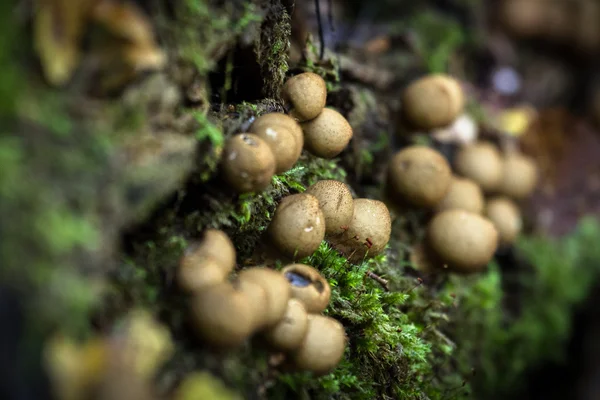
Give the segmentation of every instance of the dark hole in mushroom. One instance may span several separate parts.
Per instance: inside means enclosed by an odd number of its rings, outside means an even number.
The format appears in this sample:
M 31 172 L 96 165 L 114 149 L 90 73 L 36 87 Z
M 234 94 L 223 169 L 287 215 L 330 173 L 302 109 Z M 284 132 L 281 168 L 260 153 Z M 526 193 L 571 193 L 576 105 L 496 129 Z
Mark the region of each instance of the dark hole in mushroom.
M 290 272 L 285 272 L 285 276 L 292 285 L 298 287 L 306 287 L 313 283 L 309 278 L 296 272 Z

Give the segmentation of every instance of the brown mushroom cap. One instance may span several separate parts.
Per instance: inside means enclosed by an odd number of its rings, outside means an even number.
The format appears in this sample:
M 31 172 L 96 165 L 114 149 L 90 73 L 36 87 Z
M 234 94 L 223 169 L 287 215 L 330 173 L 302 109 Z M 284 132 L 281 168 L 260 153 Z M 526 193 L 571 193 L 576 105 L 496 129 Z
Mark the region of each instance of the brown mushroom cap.
M 265 290 L 266 296 L 266 305 L 264 309 L 264 322 L 263 326 L 270 326 L 274 325 L 281 320 L 285 312 L 289 298 L 291 297 L 291 288 L 286 278 L 280 273 L 274 270 L 262 267 L 254 267 L 242 270 L 238 276 L 239 281 L 244 281 L 253 282 L 259 285 Z
M 419 79 L 411 83 L 404 91 L 402 97 L 402 111 L 403 115 L 409 124 L 416 128 L 428 130 L 444 127 L 450 124 L 462 113 L 465 101 L 463 91 L 458 81 L 450 76 L 439 74 L 432 74 Z
M 299 123 L 291 117 L 282 113 L 268 113 L 260 116 L 253 122 L 250 128 L 250 132 L 254 132 L 270 126 L 280 126 L 284 127 L 294 136 L 296 143 L 296 160 L 300 157 L 304 144 L 304 135 L 301 127 Z
M 184 255 L 181 260 L 176 275 L 177 283 L 182 290 L 189 293 L 198 291 L 207 286 L 223 283 L 227 277 L 228 273 L 212 256 L 204 256 Z
M 196 331 L 201 338 L 216 346 L 233 347 L 240 345 L 252 332 L 253 316 L 252 309 L 247 297 L 228 283 L 206 287 L 200 291 L 196 292 L 191 302 L 192 323 Z
M 194 253 L 198 255 L 211 257 L 218 262 L 227 273 L 231 272 L 235 266 L 236 262 L 236 250 L 231 240 L 227 234 L 221 230 L 215 229 L 206 229 L 202 234 L 199 245 L 195 249 Z
M 391 217 L 389 211 L 383 202 L 377 200 L 365 199 L 354 199 L 354 212 L 352 220 L 345 232 L 337 237 L 331 239 L 331 244 L 339 251 L 346 255 L 350 262 L 359 262 L 363 260 L 365 256 L 372 257 L 382 252 L 390 239 L 391 231 Z
M 438 212 L 451 209 L 461 209 L 478 214 L 482 214 L 484 207 L 484 196 L 480 187 L 473 181 L 467 178 L 463 178 L 454 176 L 449 189 L 447 193 L 440 203 L 437 204 L 436 210 Z
M 427 245 L 441 261 L 445 263 L 452 272 L 470 273 L 482 270 L 491 260 L 497 248 L 498 240 L 498 234 L 492 222 L 480 215 L 458 209 L 444 211 L 434 216 L 427 229 Z
M 225 179 L 233 189 L 240 193 L 244 193 L 260 191 L 268 187 L 275 172 L 276 166 L 275 157 L 269 145 L 262 139 L 255 134 L 247 133 L 242 133 L 229 138 L 226 142 L 223 150 L 222 163 L 223 175 Z
M 437 151 L 425 146 L 414 145 L 406 148 L 396 153 L 389 162 L 387 174 L 387 190 L 392 200 L 418 207 L 430 208 L 435 206 L 444 198 L 451 184 L 452 174 L 450 166 L 446 159 Z
M 458 151 L 455 161 L 455 166 L 457 173 L 464 177 L 469 178 L 479 185 L 484 192 L 491 192 L 497 190 L 502 182 L 503 166 L 503 162 L 500 153 L 496 147 L 490 143 L 484 142 L 479 142 L 474 144 L 465 146 Z
M 328 306 L 331 294 L 331 290 L 328 281 L 321 275 L 319 271 L 307 265 L 301 264 L 292 264 L 283 268 L 282 273 L 290 283 L 291 287 L 291 293 L 292 297 L 300 300 L 304 305 L 307 312 L 312 313 L 320 313 Z
M 515 199 L 523 199 L 530 195 L 534 190 L 536 186 L 538 177 L 536 164 L 530 157 L 517 153 L 508 154 L 504 157 L 502 179 L 499 188 L 499 192 Z
M 302 302 L 297 299 L 291 298 L 288 302 L 285 314 L 281 320 L 277 324 L 263 332 L 263 337 L 269 345 L 280 351 L 291 351 L 297 349 L 301 344 L 306 334 L 308 326 L 308 315 Z
M 346 119 L 337 111 L 326 107 L 316 118 L 301 124 L 304 133 L 305 143 L 305 147 L 309 152 L 318 157 L 329 159 L 333 158 L 340 154 L 348 145 L 353 136 L 353 132 L 352 128 Z
M 306 121 L 317 117 L 325 107 L 327 95 L 327 90 L 325 81 L 319 75 L 309 72 L 305 72 L 290 78 L 286 82 L 283 89 L 283 99 L 291 104 L 292 109 L 289 113 L 300 121 Z
M 317 249 L 324 238 L 325 230 L 325 219 L 317 198 L 309 194 L 303 193 L 286 196 L 281 200 L 275 212 L 267 231 L 271 242 L 284 254 L 289 257 L 294 257 L 301 258 L 312 254 Z
M 245 278 L 241 274 L 234 283 L 236 288 L 247 297 L 252 313 L 252 324 L 253 330 L 257 330 L 263 327 L 267 324 L 269 316 L 266 312 L 269 307 L 266 289 L 262 285 L 251 279 Z
M 323 212 L 325 219 L 326 231 L 326 235 L 332 235 L 341 233 L 350 222 L 354 212 L 353 198 L 349 188 L 345 183 L 334 180 L 321 180 L 310 186 L 305 193 L 313 195 L 318 199 L 320 207 Z
M 325 374 L 334 369 L 341 360 L 344 354 L 346 343 L 345 331 L 343 325 L 334 319 L 318 314 L 310 314 L 308 317 L 308 328 L 302 344 L 296 351 L 291 354 L 291 359 L 296 368 L 303 370 L 310 371 L 316 374 Z
M 485 213 L 494 225 L 499 235 L 500 243 L 503 245 L 512 244 L 520 233 L 522 228 L 522 222 L 520 210 L 512 200 L 502 197 L 494 197 L 496 198 L 489 199 L 486 205 Z

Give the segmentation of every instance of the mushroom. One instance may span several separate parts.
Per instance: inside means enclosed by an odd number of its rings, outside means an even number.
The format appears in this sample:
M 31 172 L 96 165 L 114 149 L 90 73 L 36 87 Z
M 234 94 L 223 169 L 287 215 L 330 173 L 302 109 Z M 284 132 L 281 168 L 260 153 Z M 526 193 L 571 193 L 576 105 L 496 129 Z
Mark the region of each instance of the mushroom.
M 231 240 L 227 234 L 221 230 L 215 229 L 206 229 L 202 234 L 199 245 L 195 249 L 194 254 L 201 255 L 212 257 L 228 274 L 232 271 L 236 263 L 236 250 Z
M 473 143 L 477 138 L 479 134 L 477 123 L 469 114 L 464 113 L 457 118 L 450 126 L 436 129 L 431 135 L 438 141 L 444 143 L 455 143 L 463 145 Z
M 301 124 L 304 133 L 305 143 L 305 147 L 309 152 L 318 157 L 329 159 L 333 158 L 340 154 L 348 145 L 353 136 L 352 128 L 348 122 L 339 112 L 329 108 L 325 108 L 316 118 Z
M 491 192 L 497 190 L 502 182 L 503 164 L 502 158 L 497 148 L 489 142 L 478 142 L 477 143 L 463 147 L 458 152 L 455 159 L 455 166 L 457 173 L 464 177 L 469 178 L 479 185 L 484 192 Z
M 302 370 L 310 371 L 318 375 L 323 375 L 334 369 L 341 360 L 344 354 L 346 343 L 346 337 L 343 325 L 335 319 L 325 316 L 317 314 L 308 314 L 308 326 L 306 334 L 299 348 L 290 355 L 291 361 L 297 369 Z
M 239 281 L 246 281 L 255 283 L 261 286 L 264 290 L 266 294 L 266 303 L 263 310 L 264 316 L 263 322 L 263 327 L 271 326 L 280 321 L 284 314 L 287 306 L 287 303 L 291 295 L 291 289 L 289 283 L 282 274 L 274 270 L 263 267 L 253 267 L 241 271 L 238 276 Z
M 253 124 L 250 129 L 251 133 L 255 134 L 266 142 L 271 149 L 275 157 L 276 168 L 274 173 L 279 174 L 291 169 L 298 159 L 301 152 L 301 147 L 299 151 L 298 143 L 291 130 L 284 125 L 262 123 L 260 124 Z
M 200 256 L 192 254 L 187 254 L 182 257 L 177 271 L 176 278 L 179 287 L 184 291 L 190 293 L 196 292 L 205 287 L 225 282 L 228 272 L 221 266 L 217 260 L 210 256 Z
M 270 241 L 285 255 L 292 258 L 294 257 L 301 258 L 312 254 L 317 249 L 324 238 L 325 232 L 325 219 L 323 213 L 320 208 L 318 199 L 314 196 L 304 193 L 287 196 L 281 200 L 268 227 L 267 232 Z
M 406 203 L 413 206 L 428 208 L 434 207 L 444 198 L 451 184 L 452 173 L 449 163 L 439 152 L 426 146 L 415 145 L 406 148 L 396 153 L 389 162 L 387 174 L 387 190 L 391 199 L 400 205 Z
M 465 101 L 463 91 L 458 81 L 450 76 L 439 74 L 433 74 L 421 78 L 413 82 L 405 88 L 402 97 L 402 113 L 406 121 L 414 128 L 429 130 L 444 127 L 450 124 L 462 113 Z
M 223 347 L 235 347 L 241 345 L 246 338 L 251 334 L 253 327 L 253 311 L 247 297 L 228 282 L 203 288 L 201 291 L 196 292 L 191 302 L 192 323 L 198 335 L 212 345 Z
M 271 126 L 280 126 L 285 128 L 294 136 L 296 143 L 296 160 L 300 157 L 304 144 L 304 135 L 301 127 L 298 122 L 286 114 L 273 112 L 271 113 L 264 114 L 257 118 L 252 124 L 250 128 L 250 132 L 255 132 Z
M 233 189 L 240 193 L 254 192 L 263 190 L 269 185 L 274 174 L 276 166 L 275 157 L 269 145 L 262 139 L 255 134 L 247 133 L 242 133 L 229 138 L 226 142 L 223 150 L 222 165 L 223 174 L 225 179 Z
M 333 235 L 341 233 L 350 222 L 354 212 L 353 198 L 349 188 L 345 183 L 334 180 L 321 180 L 310 186 L 305 193 L 315 196 L 318 199 L 320 207 L 324 215 L 326 229 L 325 231 L 326 235 Z
M 350 262 L 360 262 L 366 257 L 373 257 L 382 252 L 390 239 L 391 231 L 391 218 L 388 209 L 382 201 L 360 198 L 354 200 L 354 210 L 353 217 L 347 229 L 342 234 L 337 237 L 330 239 L 332 246 L 347 256 Z
M 243 275 L 237 277 L 235 284 L 240 292 L 246 295 L 251 309 L 253 330 L 258 330 L 265 326 L 268 322 L 269 315 L 264 311 L 269 309 L 268 297 L 266 289 L 254 280 Z
M 509 245 L 513 243 L 521 231 L 522 227 L 522 222 L 520 210 L 512 200 L 502 197 L 495 197 L 488 200 L 486 207 L 485 213 L 494 225 L 499 235 L 500 245 Z
M 329 302 L 331 294 L 331 290 L 328 282 L 317 270 L 307 265 L 301 264 L 292 264 L 283 268 L 282 272 L 291 285 L 291 296 L 302 301 L 307 312 L 312 313 L 319 313 L 325 310 Z
M 297 349 L 301 344 L 306 334 L 308 326 L 308 315 L 302 302 L 292 297 L 288 302 L 285 314 L 281 320 L 275 325 L 262 333 L 263 337 L 268 344 L 277 350 L 284 351 L 291 351 Z
M 305 72 L 290 78 L 286 82 L 283 88 L 283 99 L 291 106 L 290 115 L 302 122 L 316 118 L 321 113 L 326 104 L 327 92 L 326 84 L 322 77 L 312 72 Z
M 437 204 L 436 211 L 440 212 L 445 210 L 454 209 L 461 209 L 478 214 L 482 214 L 484 207 L 484 196 L 480 187 L 473 181 L 467 178 L 462 178 L 454 175 L 449 189 L 445 196 L 440 203 Z
M 499 188 L 499 192 L 515 199 L 523 199 L 530 195 L 535 189 L 537 182 L 537 170 L 535 162 L 531 158 L 520 153 L 514 153 L 508 154 L 504 157 L 502 179 Z
M 434 216 L 427 229 L 427 248 L 431 249 L 436 257 L 448 267 L 451 271 L 461 273 L 471 273 L 480 271 L 490 262 L 497 248 L 498 240 L 498 234 L 492 222 L 480 215 L 459 209 L 443 211 Z

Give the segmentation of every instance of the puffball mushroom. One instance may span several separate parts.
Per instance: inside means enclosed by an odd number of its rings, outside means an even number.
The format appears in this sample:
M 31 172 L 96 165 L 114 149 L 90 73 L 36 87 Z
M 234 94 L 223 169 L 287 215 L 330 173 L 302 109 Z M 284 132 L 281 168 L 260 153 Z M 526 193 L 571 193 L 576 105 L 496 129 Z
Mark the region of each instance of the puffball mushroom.
M 531 158 L 520 153 L 509 153 L 504 157 L 502 179 L 499 188 L 499 192 L 515 199 L 522 199 L 528 197 L 534 190 L 536 186 L 538 177 L 536 164 Z
M 238 277 L 234 283 L 238 290 L 246 296 L 252 312 L 252 324 L 253 330 L 257 330 L 263 327 L 268 323 L 267 318 L 270 316 L 264 311 L 268 306 L 268 298 L 266 289 L 262 285 L 251 279 L 244 278 L 242 274 L 242 278 Z
M 485 193 L 497 190 L 502 183 L 503 165 L 503 161 L 499 151 L 493 144 L 486 142 L 478 142 L 471 145 L 466 146 L 460 149 L 456 155 L 455 162 L 455 167 L 458 174 L 464 177 L 469 178 L 479 185 Z
M 301 258 L 312 254 L 317 249 L 324 238 L 325 232 L 325 218 L 320 208 L 318 199 L 314 196 L 306 193 L 301 193 L 287 196 L 283 198 L 277 207 L 272 220 L 269 225 L 267 233 L 270 240 L 285 256 Z
M 211 257 L 228 273 L 232 271 L 236 263 L 236 250 L 228 235 L 221 230 L 215 229 L 206 229 L 202 234 L 199 244 L 195 251 L 199 255 L 203 255 Z
M 329 302 L 331 294 L 330 286 L 326 279 L 314 268 L 303 264 L 292 264 L 283 268 L 282 273 L 290 283 L 291 287 L 291 293 L 292 297 L 300 300 L 304 305 L 307 312 L 312 313 L 319 313 L 325 310 Z
M 298 145 L 293 133 L 289 129 L 282 125 L 268 124 L 263 123 L 258 125 L 253 125 L 249 130 L 265 141 L 271 149 L 275 157 L 276 168 L 274 173 L 279 174 L 291 169 L 298 159 L 300 154 L 298 150 Z
M 480 215 L 458 209 L 444 211 L 434 216 L 427 229 L 427 246 L 452 272 L 471 273 L 480 271 L 490 262 L 497 248 L 498 242 L 498 234 L 492 222 Z
M 346 119 L 337 111 L 326 107 L 317 117 L 309 121 L 303 122 L 301 125 L 304 133 L 305 147 L 310 153 L 318 157 L 329 159 L 333 158 L 340 154 L 348 145 L 353 136 L 353 132 L 352 128 Z
M 365 258 L 365 256 L 372 257 L 382 252 L 390 239 L 391 231 L 391 217 L 388 209 L 382 201 L 360 198 L 354 200 L 354 212 L 352 220 L 343 234 L 331 239 L 331 243 L 334 248 L 346 255 L 351 262 L 359 262 Z
M 446 159 L 437 151 L 426 146 L 414 145 L 406 148 L 396 153 L 389 162 L 387 174 L 387 190 L 392 200 L 402 204 L 407 203 L 413 206 L 427 208 L 434 207 L 444 198 L 451 184 L 452 174 L 450 166 Z
M 500 245 L 508 245 L 513 243 L 521 231 L 522 227 L 522 220 L 520 211 L 516 204 L 510 199 L 502 197 L 495 197 L 487 201 L 485 214 L 494 225 L 499 235 Z
M 283 88 L 283 99 L 291 105 L 290 115 L 302 122 L 316 118 L 322 111 L 326 105 L 327 91 L 326 84 L 322 77 L 314 73 L 309 72 L 305 72 L 290 78 L 286 82 Z
M 301 127 L 299 123 L 291 117 L 282 113 L 273 113 L 263 114 L 254 121 L 249 129 L 252 133 L 264 129 L 265 131 L 267 127 L 277 126 L 286 128 L 294 137 L 296 144 L 296 160 L 300 157 L 304 144 L 304 135 Z
M 458 81 L 452 77 L 442 74 L 432 74 L 421 78 L 413 82 L 406 87 L 402 95 L 402 112 L 404 117 L 409 124 L 415 128 L 429 130 L 444 127 L 450 124 L 462 113 L 465 101 L 463 91 Z
M 449 189 L 442 201 L 437 205 L 436 210 L 438 212 L 451 209 L 461 209 L 475 213 L 480 215 L 483 211 L 485 202 L 483 193 L 480 187 L 473 181 L 467 178 L 463 178 L 454 176 Z
M 345 183 L 334 180 L 321 180 L 310 186 L 305 192 L 314 196 L 318 199 L 320 207 L 324 214 L 326 230 L 325 231 L 326 235 L 333 235 L 341 233 L 347 227 L 351 220 L 354 212 L 353 198 L 349 188 Z
M 275 172 L 276 166 L 275 156 L 267 143 L 255 134 L 247 133 L 242 133 L 229 138 L 226 142 L 223 150 L 222 163 L 223 176 L 229 185 L 239 193 L 244 193 L 260 191 L 268 187 Z
M 212 345 L 226 347 L 235 347 L 241 345 L 251 333 L 253 328 L 253 311 L 247 296 L 228 283 L 223 283 L 204 288 L 196 293 L 192 299 L 191 304 L 192 323 L 198 335 Z
M 285 314 L 281 320 L 277 324 L 263 332 L 262 336 L 269 345 L 277 350 L 284 351 L 291 351 L 297 349 L 301 344 L 307 332 L 308 326 L 308 315 L 302 302 L 292 297 L 288 302 Z
M 177 271 L 176 278 L 179 287 L 184 291 L 190 293 L 197 292 L 205 287 L 225 282 L 228 273 L 213 257 L 201 256 L 199 257 L 192 254 L 187 254 L 182 257 Z
M 317 314 L 309 314 L 308 319 L 308 326 L 306 334 L 299 348 L 290 355 L 291 360 L 295 367 L 300 370 L 310 371 L 319 375 L 325 374 L 334 369 L 341 360 L 344 354 L 346 343 L 346 337 L 343 325 L 335 319 Z
M 237 277 L 241 281 L 247 281 L 255 283 L 259 285 L 265 290 L 266 296 L 266 303 L 263 310 L 264 316 L 264 322 L 263 326 L 271 326 L 277 324 L 281 319 L 285 313 L 288 301 L 291 295 L 291 288 L 286 278 L 280 273 L 274 270 L 263 267 L 255 267 L 242 270 Z

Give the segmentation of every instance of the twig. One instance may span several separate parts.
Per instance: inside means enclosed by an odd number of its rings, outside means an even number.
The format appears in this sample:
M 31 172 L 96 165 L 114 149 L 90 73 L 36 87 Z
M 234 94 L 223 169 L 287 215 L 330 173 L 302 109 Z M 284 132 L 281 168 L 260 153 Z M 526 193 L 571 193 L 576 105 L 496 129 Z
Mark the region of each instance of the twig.
M 381 285 L 384 290 L 386 291 L 390 291 L 388 284 L 389 284 L 389 281 L 370 271 L 366 271 L 366 276 L 374 280 Z

